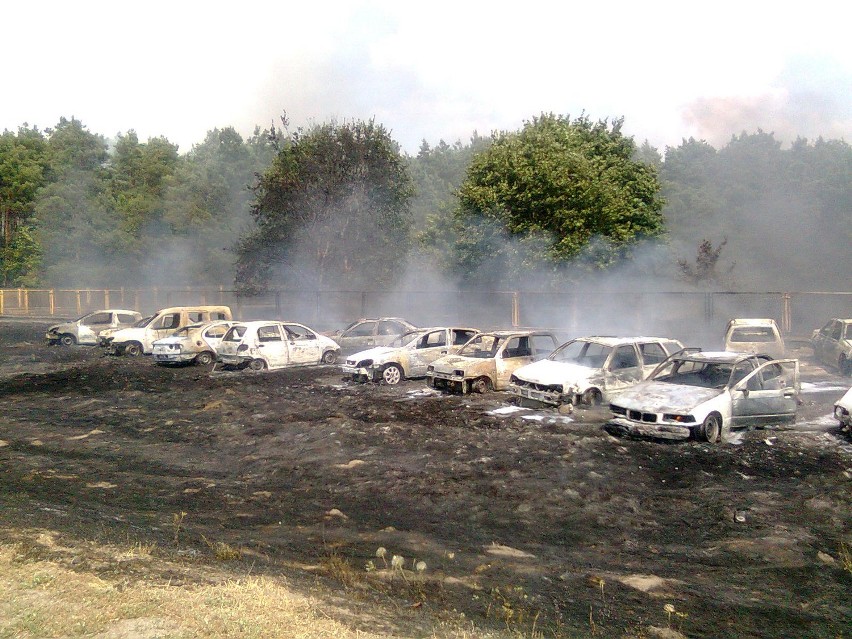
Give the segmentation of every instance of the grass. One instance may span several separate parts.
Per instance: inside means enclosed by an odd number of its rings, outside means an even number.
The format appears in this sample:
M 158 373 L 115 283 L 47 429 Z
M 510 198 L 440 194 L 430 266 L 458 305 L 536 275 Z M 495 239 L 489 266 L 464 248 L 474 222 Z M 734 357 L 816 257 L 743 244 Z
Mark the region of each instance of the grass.
M 382 620 L 383 613 L 371 607 L 367 618 L 348 608 L 330 608 L 322 602 L 323 590 L 320 585 L 318 599 L 292 590 L 283 577 L 263 575 L 235 577 L 234 572 L 239 566 L 199 560 L 170 560 L 170 550 L 161 550 L 154 544 L 129 540 L 119 545 L 61 538 L 57 533 L 40 530 L 16 530 L 14 542 L 0 542 L 0 639 L 20 639 L 124 636 L 140 639 L 166 638 L 175 639 L 238 637 L 249 639 L 264 637 L 366 639 L 377 637 L 416 636 L 431 639 L 534 639 L 543 635 L 513 629 L 502 632 L 483 631 L 462 617 L 455 620 L 432 618 L 414 611 L 422 602 L 441 598 L 438 591 L 427 592 L 418 577 L 407 581 L 396 579 L 394 589 L 416 602 L 407 613 L 393 612 Z M 377 583 L 338 553 L 332 553 L 321 563 L 322 571 L 353 593 L 371 580 L 373 593 L 389 595 L 390 585 Z M 238 560 L 240 550 L 204 539 L 216 560 Z M 340 618 L 355 619 L 358 626 L 383 628 L 374 634 L 341 622 Z M 390 627 L 415 628 L 410 632 L 387 634 Z

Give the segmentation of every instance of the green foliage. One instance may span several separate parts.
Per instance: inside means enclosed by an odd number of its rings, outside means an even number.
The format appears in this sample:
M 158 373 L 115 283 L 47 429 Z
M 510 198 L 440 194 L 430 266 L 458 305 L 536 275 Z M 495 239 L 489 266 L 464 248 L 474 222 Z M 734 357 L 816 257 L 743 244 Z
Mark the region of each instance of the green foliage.
M 491 147 L 474 158 L 459 193 L 457 261 L 472 267 L 491 264 L 496 256 L 503 262 L 498 268 L 514 270 L 514 278 L 533 265 L 541 264 L 557 270 L 584 255 L 586 266 L 602 269 L 629 254 L 629 246 L 640 238 L 662 234 L 661 201 L 658 196 L 660 187 L 654 166 L 633 160 L 636 150 L 633 140 L 621 134 L 622 121 L 592 123 L 586 116 L 575 119 L 550 114 L 535 118 L 519 132 L 495 135 Z M 484 233 L 483 223 L 491 229 Z
M 0 274 L 3 286 L 33 286 L 35 282 L 33 276 L 36 272 L 41 260 L 41 253 L 40 246 L 35 237 L 33 230 L 29 225 L 24 224 L 17 227 L 16 231 L 8 244 L 4 245 L 0 251 Z
M 408 252 L 410 225 L 409 201 L 412 195 L 411 177 L 397 145 L 384 128 L 373 121 L 357 121 L 343 124 L 327 123 L 293 133 L 285 142 L 269 169 L 260 177 L 253 211 L 256 229 L 242 238 L 238 249 L 237 284 L 247 291 L 268 287 L 273 273 L 277 284 L 314 286 L 318 288 L 385 285 L 393 280 Z

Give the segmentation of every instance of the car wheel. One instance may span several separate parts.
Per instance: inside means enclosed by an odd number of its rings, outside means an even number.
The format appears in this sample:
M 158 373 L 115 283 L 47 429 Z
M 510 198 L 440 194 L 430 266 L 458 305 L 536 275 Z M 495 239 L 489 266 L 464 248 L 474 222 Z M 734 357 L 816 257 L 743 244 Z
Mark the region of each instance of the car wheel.
M 699 428 L 699 435 L 701 439 L 707 442 L 714 443 L 719 440 L 721 432 L 721 418 L 715 414 L 711 414 L 706 417 L 703 423 Z
M 387 364 L 382 371 L 382 381 L 389 385 L 395 385 L 399 383 L 403 377 L 403 370 L 396 364 Z
M 329 365 L 334 364 L 337 360 L 337 352 L 329 350 L 323 353 L 321 360 L 323 364 Z
M 67 346 L 72 346 L 76 344 L 76 339 L 73 335 L 69 334 L 64 334 L 60 337 L 59 341 L 62 345 Z
M 139 357 L 142 353 L 142 347 L 140 343 L 134 342 L 130 342 L 125 345 L 124 350 L 124 354 L 131 357 Z
M 265 361 L 261 359 L 254 359 L 248 364 L 248 368 L 253 371 L 261 371 L 267 368 L 267 365 Z
M 475 392 L 481 394 L 488 392 L 492 389 L 492 383 L 490 378 L 486 377 L 481 377 L 472 381 L 470 387 L 472 392 Z
M 205 351 L 198 354 L 195 359 L 196 364 L 204 366 L 207 366 L 213 363 L 215 359 L 214 354 L 208 351 Z
M 582 396 L 582 402 L 589 406 L 600 406 L 602 402 L 602 393 L 597 389 L 593 388 L 585 391 Z

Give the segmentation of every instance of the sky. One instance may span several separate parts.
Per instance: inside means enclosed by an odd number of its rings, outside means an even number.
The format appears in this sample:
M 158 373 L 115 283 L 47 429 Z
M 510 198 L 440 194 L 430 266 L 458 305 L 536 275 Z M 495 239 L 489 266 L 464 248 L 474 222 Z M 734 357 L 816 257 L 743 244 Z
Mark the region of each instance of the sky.
M 79 119 L 90 131 L 111 138 L 134 129 L 141 141 L 162 135 L 186 153 L 212 129 L 232 126 L 246 137 L 257 127 L 278 126 L 285 112 L 292 129 L 335 120 L 373 119 L 387 128 L 405 151 L 415 155 L 422 142 L 466 142 L 472 134 L 517 130 L 540 113 L 624 120 L 623 132 L 663 150 L 693 136 L 721 148 L 735 133 L 767 131 L 786 144 L 798 137 L 852 140 L 852 3 L 838 0 L 801 2 L 744 0 L 707 3 L 676 1 L 543 2 L 455 1 L 410 2 L 374 0 L 292 2 L 189 0 L 29 1 L 2 4 L 0 130 L 14 130 L 23 125 L 50 128 L 62 117 Z

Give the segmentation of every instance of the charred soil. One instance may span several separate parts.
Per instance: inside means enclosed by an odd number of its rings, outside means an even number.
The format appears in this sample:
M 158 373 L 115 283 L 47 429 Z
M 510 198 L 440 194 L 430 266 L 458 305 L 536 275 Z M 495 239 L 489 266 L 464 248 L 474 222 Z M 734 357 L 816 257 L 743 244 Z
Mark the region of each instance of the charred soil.
M 238 550 L 225 564 L 233 574 L 285 575 L 294 587 L 323 592 L 347 622 L 366 631 L 433 636 L 435 619 L 463 619 L 481 629 L 507 629 L 529 636 L 648 636 L 649 627 L 675 628 L 689 637 L 843 637 L 852 626 L 852 566 L 843 563 L 852 547 L 852 444 L 830 416 L 832 404 L 851 382 L 802 355 L 806 391 L 796 425 L 746 432 L 721 445 L 612 438 L 602 429 L 607 411 L 595 408 L 566 417 L 550 411 L 512 410 L 502 393 L 463 397 L 436 395 L 417 379 L 392 386 L 347 383 L 333 366 L 258 373 L 158 367 L 148 358 L 109 357 L 96 348 L 43 345 L 43 326 L 30 322 L 0 322 L 0 536 L 9 543 L 34 530 L 53 530 L 66 539 L 148 541 L 199 570 L 156 575 L 106 563 L 100 570 L 123 579 L 204 580 L 213 544 Z M 402 568 L 392 566 L 394 554 L 404 559 Z

